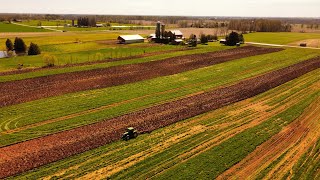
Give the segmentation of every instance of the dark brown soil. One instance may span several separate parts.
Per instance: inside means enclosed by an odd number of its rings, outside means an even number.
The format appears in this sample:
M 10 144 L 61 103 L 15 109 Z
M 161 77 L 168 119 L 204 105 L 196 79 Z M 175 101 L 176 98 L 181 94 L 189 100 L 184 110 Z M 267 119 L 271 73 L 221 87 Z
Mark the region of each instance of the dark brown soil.
M 151 132 L 156 129 L 164 127 L 185 119 L 193 117 L 222 107 L 254 96 L 269 90 L 319 68 L 320 68 L 320 57 L 306 61 L 253 78 L 244 80 L 234 85 L 218 89 L 208 92 L 149 108 L 94 124 L 32 140 L 1 148 L 0 149 L 0 178 L 11 176 L 61 159 L 93 149 L 120 139 L 121 135 L 127 127 L 134 127 L 143 133 Z
M 171 75 L 208 66 L 233 60 L 246 57 L 263 54 L 280 51 L 283 49 L 247 46 L 245 47 L 222 51 L 210 53 L 183 56 L 165 59 L 166 60 L 155 61 L 144 63 L 120 66 L 100 69 L 55 75 L 17 81 L 13 81 L 0 83 L 0 107 L 12 105 L 31 101 L 43 98 L 61 95 L 68 93 L 108 87 L 126 84 L 158 77 L 163 76 Z

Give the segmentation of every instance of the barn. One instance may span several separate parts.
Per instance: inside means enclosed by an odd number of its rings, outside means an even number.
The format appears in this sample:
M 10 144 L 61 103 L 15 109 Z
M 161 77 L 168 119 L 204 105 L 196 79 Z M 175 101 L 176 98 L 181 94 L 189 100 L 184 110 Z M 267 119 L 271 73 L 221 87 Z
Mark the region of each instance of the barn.
M 118 37 L 118 40 L 120 44 L 127 44 L 136 43 L 140 43 L 144 42 L 144 38 L 142 36 L 138 35 L 122 35 Z

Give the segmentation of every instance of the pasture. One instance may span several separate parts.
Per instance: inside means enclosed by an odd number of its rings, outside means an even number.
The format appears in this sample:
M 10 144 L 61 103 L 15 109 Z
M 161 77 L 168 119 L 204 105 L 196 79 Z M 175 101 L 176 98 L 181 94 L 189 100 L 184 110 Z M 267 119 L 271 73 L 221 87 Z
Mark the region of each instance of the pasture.
M 16 25 L 14 24 L 10 24 L 2 22 L 0 22 L 0 32 L 49 32 L 49 30 L 38 28 L 29 27 Z
M 311 39 L 320 39 L 320 34 L 314 33 L 301 33 L 281 32 L 273 33 L 267 32 L 269 33 L 253 33 L 245 34 L 244 36 L 246 41 L 249 42 L 267 43 L 272 44 L 278 44 L 285 45 L 299 41 L 301 41 Z

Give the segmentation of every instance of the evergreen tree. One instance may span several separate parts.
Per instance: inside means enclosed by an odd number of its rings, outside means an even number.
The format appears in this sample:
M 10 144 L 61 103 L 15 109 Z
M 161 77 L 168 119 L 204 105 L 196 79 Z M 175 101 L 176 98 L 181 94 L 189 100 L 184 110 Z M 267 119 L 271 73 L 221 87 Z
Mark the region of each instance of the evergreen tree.
M 26 53 L 27 47 L 24 41 L 23 40 L 23 39 L 16 37 L 15 40 L 14 45 L 14 49 L 17 54 L 22 53 Z
M 245 41 L 242 33 L 239 35 L 239 42 L 243 44 L 244 44 Z
M 38 45 L 31 42 L 30 45 L 28 52 L 28 55 L 37 55 L 41 54 L 41 53 L 40 49 Z
M 226 45 L 230 46 L 234 46 L 241 41 L 239 39 L 239 34 L 236 32 L 231 32 L 226 38 Z
M 200 36 L 200 40 L 202 44 L 207 44 L 208 43 L 208 39 L 206 35 L 205 34 L 201 34 Z
M 9 39 L 6 40 L 6 45 L 7 51 L 12 51 L 14 47 L 13 48 L 13 44 L 11 40 Z

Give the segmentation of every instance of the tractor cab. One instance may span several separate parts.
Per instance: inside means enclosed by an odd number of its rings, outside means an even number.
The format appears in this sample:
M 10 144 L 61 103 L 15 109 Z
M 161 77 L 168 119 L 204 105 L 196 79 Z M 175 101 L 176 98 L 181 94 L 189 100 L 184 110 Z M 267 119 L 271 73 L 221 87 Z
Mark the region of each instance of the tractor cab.
M 138 136 L 138 132 L 132 127 L 128 127 L 130 128 L 127 128 L 126 132 L 123 134 L 122 139 L 126 141 L 128 141 L 128 140 L 136 138 Z

